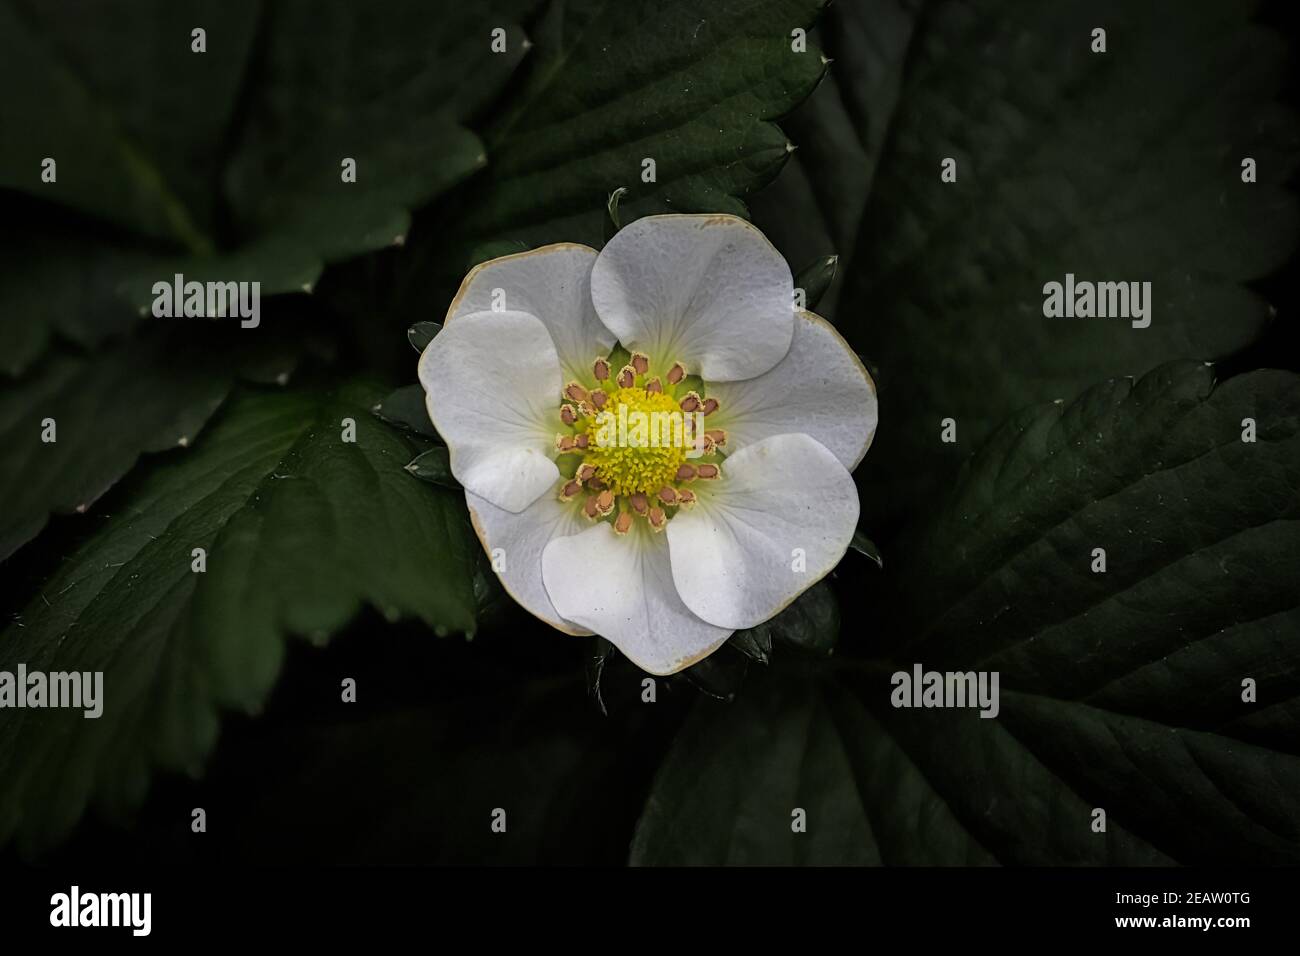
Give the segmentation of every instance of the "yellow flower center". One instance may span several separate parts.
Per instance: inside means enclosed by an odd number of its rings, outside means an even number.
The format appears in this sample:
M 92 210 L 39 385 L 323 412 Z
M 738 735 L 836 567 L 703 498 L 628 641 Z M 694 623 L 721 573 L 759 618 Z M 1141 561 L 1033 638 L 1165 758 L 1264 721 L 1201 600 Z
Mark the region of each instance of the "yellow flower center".
M 594 466 L 598 478 L 618 496 L 640 493 L 652 494 L 675 481 L 678 469 L 687 459 L 691 425 L 673 397 L 661 392 L 647 392 L 643 387 L 617 388 L 600 412 L 586 423 L 588 446 L 582 463 Z
M 616 534 L 627 535 L 636 520 L 642 520 L 655 532 L 663 531 L 667 523 L 680 509 L 694 507 L 700 499 L 691 485 L 698 480 L 706 483 L 721 476 L 720 465 L 727 440 L 725 430 L 707 427 L 705 418 L 718 410 L 718 400 L 703 397 L 691 383 L 683 364 L 675 361 L 663 375 L 652 374 L 649 356 L 633 352 L 621 368 L 613 367 L 609 357 L 597 357 L 592 365 L 592 386 L 570 380 L 562 390 L 556 447 L 565 477 L 558 491 L 561 502 L 575 502 L 590 521 L 609 520 Z

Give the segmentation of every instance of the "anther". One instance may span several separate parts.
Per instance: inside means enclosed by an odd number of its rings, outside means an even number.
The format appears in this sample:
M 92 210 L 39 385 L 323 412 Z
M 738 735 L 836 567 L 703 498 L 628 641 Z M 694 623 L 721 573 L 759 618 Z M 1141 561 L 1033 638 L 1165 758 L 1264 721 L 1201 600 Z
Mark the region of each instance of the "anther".
M 593 477 L 588 480 L 587 484 L 592 490 L 597 491 L 601 490 L 607 487 L 606 483 L 598 477 Z
M 630 496 L 630 504 L 634 512 L 639 515 L 645 516 L 649 509 L 649 503 L 648 496 L 643 493 L 636 493 Z
M 587 418 L 594 418 L 595 414 L 595 410 L 589 401 L 581 401 L 577 406 L 580 416 Z
M 662 384 L 659 378 L 655 378 L 646 383 L 646 393 L 662 393 L 663 389 Z
M 565 404 L 561 406 L 560 415 L 562 422 L 566 425 L 572 426 L 576 422 L 578 415 L 577 409 L 573 405 Z
M 637 352 L 632 355 L 630 364 L 638 375 L 644 375 L 648 372 L 649 364 L 649 357 L 643 353 Z
M 556 448 L 562 453 L 567 453 L 573 451 L 575 446 L 575 440 L 574 436 L 566 435 L 556 435 Z
M 582 489 L 581 483 L 578 480 L 574 479 L 567 482 L 561 490 L 560 499 L 563 503 L 570 501 L 580 493 Z
M 574 437 L 574 445 L 580 449 L 586 449 L 589 445 L 589 435 L 585 433 L 581 433 Z
M 608 400 L 608 395 L 603 389 L 595 389 L 590 394 L 591 404 L 598 410 L 604 407 Z
M 583 507 L 583 512 L 586 517 L 591 520 L 595 520 L 599 515 L 599 507 L 597 501 L 597 496 L 593 495 L 588 497 Z
M 725 445 L 727 441 L 727 436 L 725 430 L 719 429 L 712 429 L 705 432 L 705 437 L 716 445 Z
M 701 405 L 701 400 L 699 395 L 694 391 L 690 391 L 681 400 L 679 404 L 682 411 L 687 413 L 691 413 L 700 409 Z
M 694 506 L 697 502 L 697 498 L 694 492 L 689 489 L 679 489 L 677 492 L 678 503 L 681 507 L 688 508 Z
M 613 524 L 614 530 L 616 534 L 624 535 L 628 533 L 632 525 L 633 519 L 633 514 L 629 511 L 621 511 Z
M 610 374 L 610 366 L 607 358 L 597 358 L 593 364 L 593 372 L 594 378 L 598 381 L 604 381 L 608 379 Z
M 658 493 L 659 500 L 666 505 L 673 505 L 677 503 L 678 497 L 676 490 L 670 486 L 664 486 Z
M 720 473 L 718 466 L 714 464 L 702 464 L 697 467 L 697 473 L 699 478 L 709 480 L 718 478 Z
M 634 385 L 636 373 L 634 368 L 630 365 L 625 365 L 621 370 L 617 378 L 617 384 L 622 388 L 630 388 Z
M 686 375 L 686 371 L 684 366 L 679 362 L 675 362 L 667 373 L 667 380 L 670 385 L 676 385 L 680 383 Z
M 585 482 L 594 478 L 596 473 L 596 467 L 589 463 L 582 463 L 579 467 L 575 476 L 576 480 L 580 482 Z
M 719 403 L 717 399 L 713 398 L 709 398 L 704 400 L 701 406 L 701 410 L 706 417 L 719 409 Z
M 576 402 L 583 402 L 587 400 L 589 396 L 588 390 L 580 384 L 576 382 L 569 382 L 564 389 L 564 396 Z
M 651 529 L 657 532 L 663 530 L 666 524 L 666 512 L 661 508 L 657 506 L 650 508 L 647 519 Z
M 612 491 L 607 488 L 599 492 L 596 498 L 597 509 L 600 515 L 605 516 L 611 513 L 614 507 L 615 497 Z
M 697 475 L 697 469 L 692 463 L 684 463 L 678 467 L 676 474 L 677 479 L 683 481 L 689 481 L 694 479 Z

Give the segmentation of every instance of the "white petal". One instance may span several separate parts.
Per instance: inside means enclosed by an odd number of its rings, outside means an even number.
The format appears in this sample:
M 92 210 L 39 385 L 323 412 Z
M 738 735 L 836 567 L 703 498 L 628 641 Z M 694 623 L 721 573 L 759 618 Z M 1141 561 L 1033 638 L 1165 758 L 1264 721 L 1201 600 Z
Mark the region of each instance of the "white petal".
M 727 430 L 729 453 L 777 434 L 806 433 L 828 448 L 850 472 L 864 456 L 877 428 L 878 410 L 875 386 L 863 364 L 835 329 L 821 317 L 802 311 L 795 320 L 795 331 L 789 352 L 774 368 L 762 375 L 745 381 L 710 384 L 708 395 L 719 400 L 719 410 L 708 418 L 709 427 Z
M 428 345 L 419 361 L 419 376 L 432 422 L 448 446 L 451 471 L 466 489 L 511 512 L 519 512 L 557 484 L 560 475 L 554 461 L 561 379 L 559 361 L 547 330 L 538 319 L 527 313 L 506 311 L 473 314 L 446 326 Z
M 698 488 L 699 504 L 672 517 L 666 530 L 671 551 L 674 582 L 687 607 L 702 618 L 720 626 L 736 629 L 752 627 L 773 616 L 834 568 L 843 555 L 854 533 L 859 513 L 857 490 L 849 473 L 830 451 L 808 435 L 789 434 L 771 437 L 741 449 L 724 461 L 721 479 L 708 488 Z
M 787 263 L 760 231 L 743 219 L 725 215 L 666 215 L 641 218 L 623 227 L 600 252 L 592 273 L 591 294 L 598 315 L 626 347 L 646 352 L 661 369 L 678 360 L 709 382 L 750 378 L 771 369 L 788 350 L 793 332 L 793 280 Z
M 615 335 L 598 320 L 590 295 L 590 275 L 597 255 L 596 250 L 581 244 L 559 243 L 487 261 L 473 268 L 463 281 L 448 310 L 446 322 L 475 313 L 499 309 L 528 312 L 541 320 L 549 332 L 563 368 L 566 381 L 576 379 L 585 382 L 590 378 L 592 363 L 597 356 L 607 356 L 615 343 Z
M 590 631 L 564 619 L 554 607 L 545 589 L 542 573 L 542 552 L 552 538 L 573 535 L 589 528 L 591 523 L 582 516 L 582 500 L 562 503 L 555 494 L 544 494 L 525 510 L 516 514 L 499 508 L 482 498 L 467 492 L 466 500 L 473 525 L 507 593 L 529 612 L 560 630 L 574 635 L 590 635 Z
M 611 523 L 603 521 L 578 535 L 552 539 L 543 552 L 542 571 L 548 595 L 561 615 L 602 635 L 638 666 L 651 674 L 672 674 L 708 655 L 725 641 L 732 631 L 703 622 L 685 607 L 674 586 L 667 541 L 637 520 L 626 537 L 615 534 Z

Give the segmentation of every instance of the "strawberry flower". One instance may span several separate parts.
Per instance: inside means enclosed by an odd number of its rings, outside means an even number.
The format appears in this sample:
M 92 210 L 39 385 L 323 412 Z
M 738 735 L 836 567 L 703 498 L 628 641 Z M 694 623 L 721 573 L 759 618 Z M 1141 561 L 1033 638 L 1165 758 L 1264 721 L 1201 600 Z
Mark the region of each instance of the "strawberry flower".
M 599 253 L 584 245 L 558 244 L 485 262 L 469 272 L 448 311 L 445 327 L 421 354 L 419 373 L 431 419 L 447 444 L 452 472 L 464 487 L 472 522 L 507 591 L 530 612 L 568 634 L 600 634 L 650 674 L 672 674 L 712 653 L 734 631 L 767 621 L 836 566 L 853 536 L 860 507 L 851 473 L 870 445 L 878 419 L 874 385 L 858 358 L 825 319 L 793 308 L 793 279 L 784 259 L 755 227 L 740 218 L 720 215 L 665 215 L 642 218 L 622 228 Z

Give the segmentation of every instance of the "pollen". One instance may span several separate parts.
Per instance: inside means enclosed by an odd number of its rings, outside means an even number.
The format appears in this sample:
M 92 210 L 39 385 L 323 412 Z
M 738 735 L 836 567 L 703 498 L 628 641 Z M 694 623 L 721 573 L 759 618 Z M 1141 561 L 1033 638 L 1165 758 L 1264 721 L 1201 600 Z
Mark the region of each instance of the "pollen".
M 674 399 L 661 391 L 650 391 L 642 387 L 624 387 L 612 392 L 604 409 L 587 423 L 587 446 L 582 465 L 593 465 L 596 474 L 617 496 L 656 493 L 675 478 L 689 451 L 689 427 Z
M 617 535 L 627 535 L 638 520 L 652 531 L 663 531 L 675 514 L 698 503 L 699 484 L 694 492 L 684 484 L 723 477 L 718 463 L 725 458 L 726 431 L 704 428 L 704 415 L 717 409 L 718 402 L 689 387 L 684 363 L 674 361 L 664 375 L 647 354 L 637 352 L 617 369 L 608 358 L 598 357 L 593 361 L 591 385 L 574 380 L 564 384 L 557 416 L 562 429 L 556 436 L 556 452 L 579 459 L 559 488 L 559 501 L 572 503 L 591 521 L 609 521 Z

